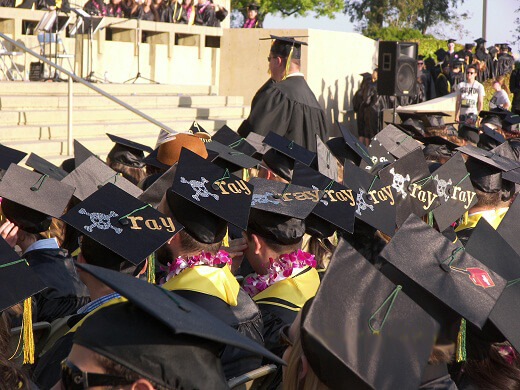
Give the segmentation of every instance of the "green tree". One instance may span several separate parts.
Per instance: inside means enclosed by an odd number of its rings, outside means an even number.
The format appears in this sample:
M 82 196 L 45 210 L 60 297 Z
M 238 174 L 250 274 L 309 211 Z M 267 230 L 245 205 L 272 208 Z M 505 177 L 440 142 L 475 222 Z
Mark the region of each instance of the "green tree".
M 419 9 L 415 26 L 418 29 L 424 34 L 428 28 L 440 23 L 446 23 L 450 24 L 456 18 L 453 11 L 458 5 L 459 3 L 463 4 L 464 0 L 422 0 L 424 6 Z M 461 15 L 465 17 L 465 14 Z

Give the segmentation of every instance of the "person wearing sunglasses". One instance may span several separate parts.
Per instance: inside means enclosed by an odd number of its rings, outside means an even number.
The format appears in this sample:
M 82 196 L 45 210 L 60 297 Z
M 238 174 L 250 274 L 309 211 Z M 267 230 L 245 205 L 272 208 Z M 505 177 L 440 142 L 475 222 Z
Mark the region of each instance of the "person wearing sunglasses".
M 475 124 L 479 113 L 483 107 L 483 101 L 485 94 L 484 86 L 476 80 L 477 73 L 477 69 L 475 65 L 469 65 L 466 69 L 466 80 L 458 84 L 455 88 L 457 95 L 455 110 L 455 121 L 464 123 Z

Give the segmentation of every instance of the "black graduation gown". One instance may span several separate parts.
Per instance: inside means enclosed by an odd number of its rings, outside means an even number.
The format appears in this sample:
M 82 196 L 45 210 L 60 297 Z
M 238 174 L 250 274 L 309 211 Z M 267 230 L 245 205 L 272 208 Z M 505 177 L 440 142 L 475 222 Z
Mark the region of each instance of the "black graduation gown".
M 183 14 L 184 10 L 182 6 L 176 1 L 174 1 L 173 4 L 167 5 L 164 10 L 161 14 L 161 20 L 162 22 L 173 23 L 179 23 Z
M 457 386 L 449 374 L 447 364 L 442 363 L 435 365 L 427 365 L 423 372 L 422 377 L 421 384 L 419 388 L 421 390 L 457 390 Z
M 419 76 L 425 89 L 426 100 L 430 100 L 436 97 L 435 86 L 434 80 L 433 79 L 429 71 L 425 70 L 423 70 L 420 74 Z
M 455 73 L 451 72 L 450 75 L 451 84 L 453 88 L 452 89 L 456 88 L 455 87 L 455 86 L 464 81 L 464 74 L 463 72 Z
M 520 69 L 515 69 L 512 73 L 510 79 L 509 86 L 510 90 L 513 94 L 512 107 L 512 111 L 516 112 L 518 114 L 520 111 Z
M 237 133 L 245 138 L 251 131 L 265 136 L 272 131 L 314 152 L 316 151 L 316 133 L 324 141 L 329 139 L 326 123 L 325 114 L 305 80 L 303 76 L 292 76 L 280 82 L 267 81 L 256 94 L 253 100 L 250 115 L 241 125 Z
M 31 250 L 23 255 L 31 267 L 48 287 L 47 289 L 37 294 L 32 298 L 36 301 L 37 311 L 37 321 L 45 321 L 50 323 L 56 319 L 61 318 L 76 313 L 77 310 L 89 302 L 89 295 L 86 286 L 80 281 L 72 260 L 63 249 L 39 249 L 37 250 Z
M 498 76 L 507 74 L 512 72 L 513 71 L 514 63 L 514 59 L 515 58 L 510 55 L 505 53 L 502 53 L 498 55 Z
M 442 73 L 441 73 L 437 76 L 436 83 L 436 92 L 438 97 L 444 96 L 450 93 L 451 90 L 449 81 L 447 77 Z

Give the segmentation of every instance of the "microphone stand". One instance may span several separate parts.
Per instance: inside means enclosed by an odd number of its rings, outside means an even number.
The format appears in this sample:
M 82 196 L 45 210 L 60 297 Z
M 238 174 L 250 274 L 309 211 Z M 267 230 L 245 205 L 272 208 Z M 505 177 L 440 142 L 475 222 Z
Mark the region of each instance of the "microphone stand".
M 140 50 L 141 40 L 142 34 L 140 26 L 140 19 L 137 19 L 137 38 L 136 36 L 137 42 L 137 72 L 136 76 L 132 78 L 125 81 L 123 82 L 125 83 L 132 82 L 132 84 L 135 84 L 138 79 L 142 79 L 148 81 L 153 84 L 160 84 L 160 83 L 156 81 L 142 76 L 140 70 Z

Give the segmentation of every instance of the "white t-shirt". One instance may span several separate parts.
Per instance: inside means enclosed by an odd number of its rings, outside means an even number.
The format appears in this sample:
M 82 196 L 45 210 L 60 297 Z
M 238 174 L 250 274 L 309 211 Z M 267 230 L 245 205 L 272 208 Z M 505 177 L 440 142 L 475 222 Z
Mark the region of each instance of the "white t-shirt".
M 506 103 L 510 105 L 510 101 L 508 96 L 506 92 L 504 90 L 500 90 L 495 92 L 490 100 L 489 105 L 490 109 L 494 109 Z
M 477 81 L 472 82 L 474 83 L 460 82 L 456 87 L 457 96 L 460 96 L 460 100 L 461 104 L 459 113 L 462 115 L 466 115 L 472 113 L 478 115 L 477 104 L 479 97 L 484 98 L 485 93 L 484 86 Z

